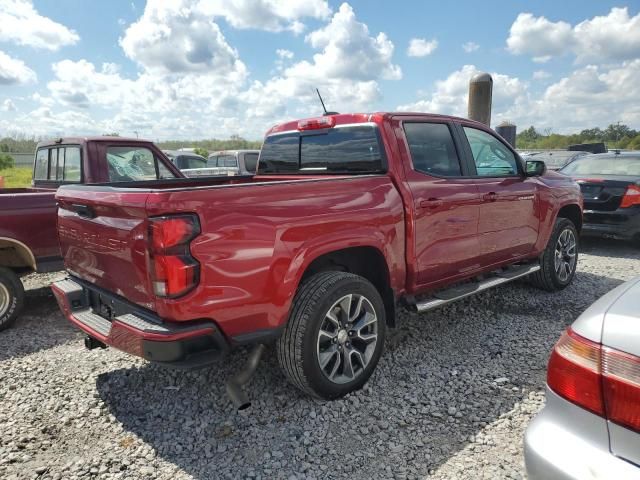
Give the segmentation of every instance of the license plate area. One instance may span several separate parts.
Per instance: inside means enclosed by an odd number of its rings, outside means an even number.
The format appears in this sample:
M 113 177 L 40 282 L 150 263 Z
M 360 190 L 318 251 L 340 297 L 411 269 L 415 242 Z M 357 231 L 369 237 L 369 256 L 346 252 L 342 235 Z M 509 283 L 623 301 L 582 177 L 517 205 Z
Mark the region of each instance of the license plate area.
M 92 309 L 93 313 L 98 315 L 107 320 L 112 321 L 118 315 L 117 310 L 117 306 L 115 300 L 107 298 L 107 297 L 95 291 L 89 290 L 89 302 Z
M 588 199 L 598 199 L 599 195 L 602 190 L 602 186 L 592 185 L 581 185 L 581 190 L 584 197 Z

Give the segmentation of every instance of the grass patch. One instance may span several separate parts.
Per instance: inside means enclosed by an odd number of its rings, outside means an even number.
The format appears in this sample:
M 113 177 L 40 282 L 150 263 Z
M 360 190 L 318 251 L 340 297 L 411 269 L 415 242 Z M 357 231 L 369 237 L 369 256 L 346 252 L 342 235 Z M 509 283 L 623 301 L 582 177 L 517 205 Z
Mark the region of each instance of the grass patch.
M 32 175 L 32 169 L 28 167 L 17 167 L 8 169 L 0 170 L 0 177 L 4 177 L 4 188 L 13 188 L 28 187 L 31 185 Z

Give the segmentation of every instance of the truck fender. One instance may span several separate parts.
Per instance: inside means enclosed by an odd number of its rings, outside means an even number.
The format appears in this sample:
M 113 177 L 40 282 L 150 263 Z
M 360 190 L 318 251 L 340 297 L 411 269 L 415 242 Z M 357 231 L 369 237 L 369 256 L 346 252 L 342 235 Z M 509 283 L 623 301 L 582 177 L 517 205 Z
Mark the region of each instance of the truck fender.
M 0 266 L 5 266 L 10 268 L 29 267 L 35 271 L 36 269 L 36 261 L 32 252 L 25 244 L 18 240 L 6 237 L 0 237 Z

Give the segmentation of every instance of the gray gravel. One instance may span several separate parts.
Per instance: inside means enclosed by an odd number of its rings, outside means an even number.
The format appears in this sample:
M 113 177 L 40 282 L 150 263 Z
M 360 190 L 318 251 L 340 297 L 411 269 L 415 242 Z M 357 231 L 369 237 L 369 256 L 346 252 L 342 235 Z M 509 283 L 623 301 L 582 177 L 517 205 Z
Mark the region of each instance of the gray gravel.
M 575 283 L 560 294 L 547 294 L 519 282 L 421 316 L 401 314 L 398 329 L 392 330 L 378 369 L 363 390 L 335 402 L 318 402 L 305 397 L 287 383 L 270 351 L 249 388 L 254 405 L 248 413 L 236 413 L 224 393 L 224 380 L 243 364 L 241 351 L 216 368 L 187 373 L 162 369 L 112 350 L 84 351 L 80 335 L 59 315 L 55 301 L 44 285 L 56 275 L 26 277 L 28 296 L 26 312 L 12 329 L 0 334 L 0 478 L 78 479 L 99 478 L 209 479 L 214 478 L 419 478 L 523 478 L 522 435 L 530 418 L 542 407 L 546 363 L 550 349 L 562 330 L 594 300 L 624 280 L 640 274 L 640 251 L 628 245 L 589 241 L 585 246 Z

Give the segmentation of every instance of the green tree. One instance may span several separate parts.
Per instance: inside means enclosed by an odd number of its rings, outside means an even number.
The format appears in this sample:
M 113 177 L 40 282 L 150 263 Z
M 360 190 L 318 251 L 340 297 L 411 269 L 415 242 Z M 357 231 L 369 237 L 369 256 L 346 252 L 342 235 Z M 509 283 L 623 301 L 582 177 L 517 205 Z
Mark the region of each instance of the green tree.
M 14 167 L 15 162 L 13 157 L 10 155 L 6 153 L 0 153 L 0 170 L 6 169 Z
M 206 158 L 208 157 L 209 153 L 207 149 L 201 147 L 197 147 L 194 149 L 194 153 L 198 155 L 202 156 Z

